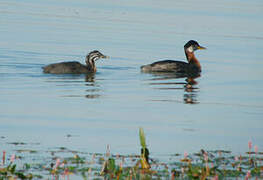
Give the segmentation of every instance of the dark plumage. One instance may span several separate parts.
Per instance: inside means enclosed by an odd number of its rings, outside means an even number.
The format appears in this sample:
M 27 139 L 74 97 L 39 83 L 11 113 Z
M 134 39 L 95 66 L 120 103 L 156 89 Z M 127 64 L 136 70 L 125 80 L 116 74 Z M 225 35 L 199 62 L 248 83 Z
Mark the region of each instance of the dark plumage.
M 184 48 L 187 60 L 188 60 L 188 62 L 176 61 L 172 60 L 168 60 L 158 61 L 148 65 L 141 66 L 141 71 L 150 73 L 153 72 L 171 72 L 178 73 L 189 74 L 200 73 L 201 71 L 201 66 L 199 62 L 196 58 L 194 54 L 194 50 L 195 51 L 198 49 L 205 49 L 205 48 L 199 45 L 196 41 L 192 40 L 190 40 L 185 44 Z
M 107 56 L 103 55 L 103 54 L 96 50 L 91 52 L 86 56 L 86 65 L 84 65 L 80 63 L 75 61 L 69 62 L 64 62 L 51 64 L 44 67 L 43 66 L 43 71 L 44 73 L 59 74 L 81 74 L 92 73 L 96 72 L 96 70 L 95 61 L 101 58 L 107 58 Z

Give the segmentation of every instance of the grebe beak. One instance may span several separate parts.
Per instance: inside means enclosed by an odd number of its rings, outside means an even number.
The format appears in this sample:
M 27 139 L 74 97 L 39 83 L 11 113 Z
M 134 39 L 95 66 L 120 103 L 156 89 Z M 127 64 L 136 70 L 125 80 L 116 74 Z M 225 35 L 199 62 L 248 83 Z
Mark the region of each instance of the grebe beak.
M 108 59 L 111 57 L 104 55 L 102 56 L 101 57 L 101 58 Z
M 207 49 L 207 48 L 200 46 L 198 46 L 197 49 L 202 50 Z

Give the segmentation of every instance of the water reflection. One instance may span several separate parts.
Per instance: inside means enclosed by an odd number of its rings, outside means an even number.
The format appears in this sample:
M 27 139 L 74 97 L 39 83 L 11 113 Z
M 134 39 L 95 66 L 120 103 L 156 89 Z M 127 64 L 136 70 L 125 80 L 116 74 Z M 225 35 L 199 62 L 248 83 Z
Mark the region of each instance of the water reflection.
M 198 82 L 195 79 L 199 77 L 201 76 L 199 76 L 194 78 L 192 77 L 187 77 L 186 80 L 187 83 L 186 84 L 184 87 L 184 92 L 185 90 L 184 97 L 184 102 L 187 104 L 194 104 L 199 103 L 197 99 L 197 93 L 199 90 L 199 88 L 197 86 Z
M 76 74 L 53 75 L 48 75 L 49 77 L 47 81 L 45 82 L 51 83 L 55 83 L 56 86 L 58 86 L 62 87 L 60 91 L 59 92 L 61 97 L 84 97 L 88 99 L 95 99 L 101 97 L 101 89 L 100 85 L 96 80 L 96 74 L 94 73 L 90 73 L 85 75 L 81 74 L 76 75 Z M 84 85 L 85 89 L 83 91 L 83 87 Z M 62 93 L 63 95 L 60 94 Z
M 85 80 L 86 84 L 85 85 L 89 88 L 86 90 L 86 94 L 85 97 L 89 99 L 96 99 L 102 96 L 98 93 L 102 90 L 101 89 L 98 83 L 97 84 L 95 78 L 96 74 L 94 73 L 88 73 L 90 74 L 86 74 Z
M 85 75 L 85 82 L 87 82 L 91 84 L 92 85 L 96 84 L 95 83 L 95 73 L 89 73 Z
M 155 89 L 164 90 L 175 90 L 179 91 L 182 90 L 184 91 L 183 98 L 183 102 L 186 104 L 195 104 L 199 103 L 198 98 L 198 93 L 199 91 L 198 82 L 195 80 L 200 77 L 200 74 L 185 74 L 171 73 L 157 72 L 159 73 L 154 72 L 156 73 L 151 73 L 154 77 L 149 80 L 154 81 L 160 81 L 158 82 L 153 82 L 148 84 L 155 86 L 159 86 Z M 160 101 L 173 101 L 169 99 L 168 99 L 164 99 Z

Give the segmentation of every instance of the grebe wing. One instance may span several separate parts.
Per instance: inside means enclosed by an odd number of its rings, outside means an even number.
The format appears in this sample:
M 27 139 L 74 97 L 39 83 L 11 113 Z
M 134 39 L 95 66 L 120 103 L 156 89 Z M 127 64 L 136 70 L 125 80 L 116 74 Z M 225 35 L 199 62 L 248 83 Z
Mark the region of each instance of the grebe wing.
M 76 61 L 72 61 L 70 62 L 63 62 L 51 64 L 44 67 L 43 66 L 43 71 L 44 73 L 59 74 L 75 74 L 86 73 L 87 71 L 87 67 Z
M 189 64 L 185 62 L 172 60 L 161 60 L 163 61 L 158 61 L 151 64 L 145 65 L 146 66 L 141 66 L 141 70 L 144 72 L 179 72 L 177 73 L 182 72 L 187 68 Z

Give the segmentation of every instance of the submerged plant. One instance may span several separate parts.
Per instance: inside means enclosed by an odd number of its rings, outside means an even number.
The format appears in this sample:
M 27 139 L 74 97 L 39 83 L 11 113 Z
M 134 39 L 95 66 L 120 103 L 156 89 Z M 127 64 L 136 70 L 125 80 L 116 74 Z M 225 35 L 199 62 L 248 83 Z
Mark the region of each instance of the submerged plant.
M 140 128 L 139 130 L 139 134 L 141 147 L 141 167 L 144 169 L 150 169 L 151 165 L 150 167 L 149 160 L 149 151 L 146 145 L 145 135 L 143 129 L 144 128 Z

